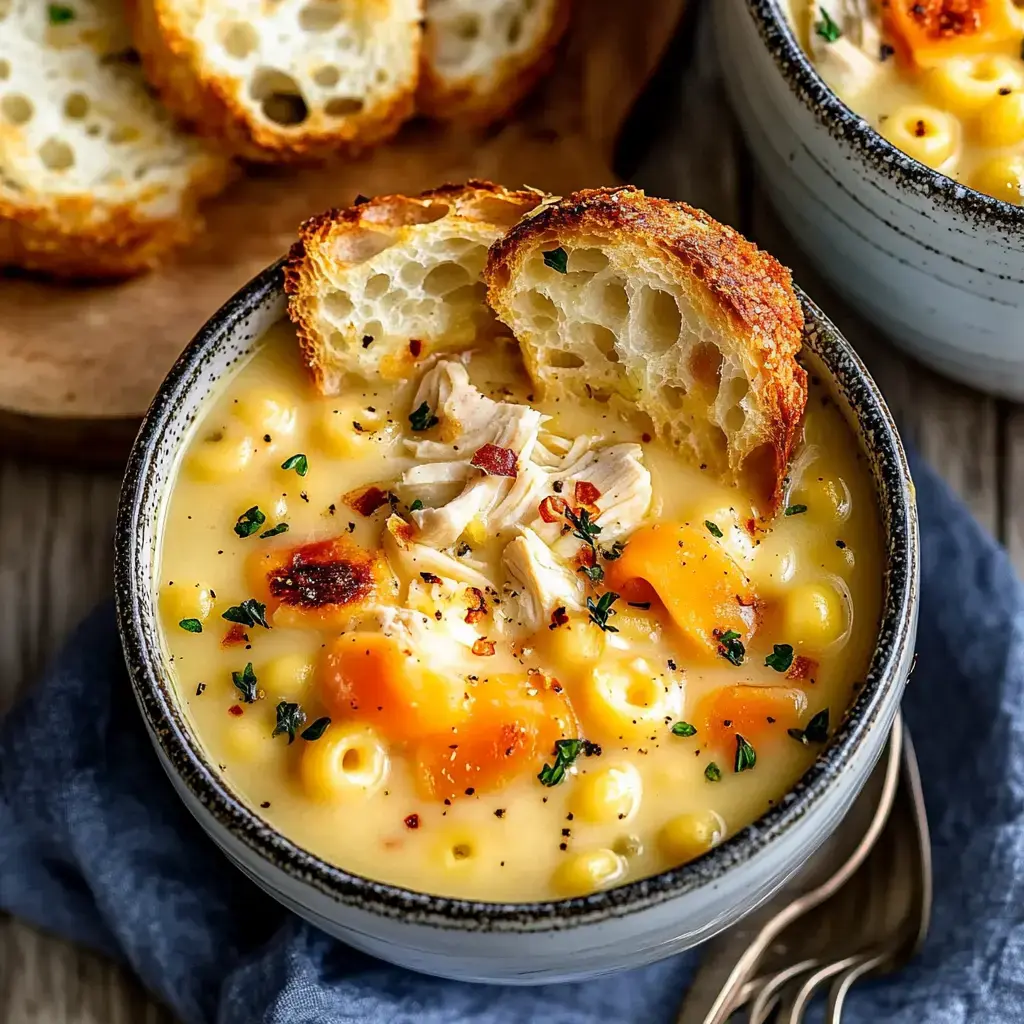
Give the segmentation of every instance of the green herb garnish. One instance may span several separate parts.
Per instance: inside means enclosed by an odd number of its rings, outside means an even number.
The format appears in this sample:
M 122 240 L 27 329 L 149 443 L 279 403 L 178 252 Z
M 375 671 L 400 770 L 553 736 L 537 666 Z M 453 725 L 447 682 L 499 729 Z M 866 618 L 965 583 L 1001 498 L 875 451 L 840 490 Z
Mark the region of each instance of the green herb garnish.
M 603 549 L 601 553 L 606 560 L 616 560 L 621 557 L 625 547 L 625 543 L 620 541 L 615 541 L 610 549 Z
M 548 267 L 562 274 L 567 274 L 567 261 L 568 257 L 565 249 L 557 246 L 554 250 L 542 251 L 544 264 Z
M 308 741 L 314 741 L 319 739 L 323 734 L 331 723 L 331 719 L 325 716 L 317 719 L 301 733 L 301 738 Z
M 421 510 L 425 507 L 421 499 L 415 499 L 409 506 L 410 511 L 416 511 Z
M 289 745 L 294 742 L 296 732 L 307 719 L 299 704 L 282 700 L 276 707 L 276 724 L 271 738 L 287 733 L 289 740 Z
M 580 739 L 563 739 L 555 742 L 554 749 L 555 758 L 553 766 L 546 763 L 537 777 L 543 786 L 553 787 L 563 781 L 567 770 L 575 761 L 583 750 L 585 741 Z
M 671 728 L 671 732 L 675 735 L 681 737 L 691 737 L 697 733 L 696 727 L 687 722 L 681 721 L 677 721 Z
M 586 575 L 591 582 L 596 584 L 602 581 L 604 577 L 604 569 L 600 565 L 596 564 L 592 566 L 580 566 L 577 571 Z
M 61 4 L 54 4 L 52 3 L 48 5 L 48 20 L 51 25 L 56 25 L 66 23 L 75 19 L 76 15 L 74 9 L 68 6 Z
M 308 470 L 308 460 L 306 455 L 300 453 L 292 456 L 285 460 L 281 465 L 281 469 L 286 470 L 295 470 L 300 477 L 306 477 Z
M 179 623 L 180 628 L 188 632 L 197 634 L 203 632 L 200 620 L 193 618 L 184 618 Z
M 288 523 L 280 523 L 272 528 L 260 534 L 260 539 L 265 539 L 282 534 L 288 531 L 290 527 Z
M 264 628 L 270 628 L 265 617 L 266 605 L 254 599 L 247 599 L 239 605 L 228 608 L 222 615 L 225 620 L 237 623 L 247 627 L 254 627 L 258 625 Z
M 734 764 L 734 772 L 738 773 L 755 768 L 756 762 L 756 753 L 753 747 L 744 737 L 737 733 L 736 736 L 737 746 Z
M 805 745 L 809 743 L 825 743 L 828 737 L 829 721 L 829 709 L 827 708 L 814 715 L 804 729 L 791 728 L 787 731 L 789 736 Z
M 704 773 L 706 780 L 710 782 L 718 782 L 722 779 L 721 770 L 715 762 L 711 762 L 706 766 Z
M 254 506 L 239 515 L 233 530 L 239 538 L 246 538 L 257 532 L 266 522 L 266 517 L 258 506 Z
M 772 668 L 778 672 L 787 672 L 792 665 L 794 656 L 793 647 L 788 644 L 774 644 L 772 654 L 768 655 L 765 660 L 765 666 Z
M 805 513 L 807 512 L 807 505 L 803 504 L 796 504 L 785 507 L 784 516 L 793 516 Z
M 601 533 L 601 526 L 591 521 L 589 509 L 581 508 L 578 514 L 570 508 L 566 508 L 564 516 L 573 527 L 572 535 L 588 544 L 596 553 L 594 537 Z
M 253 664 L 248 662 L 242 672 L 232 671 L 232 678 L 234 685 L 240 692 L 245 703 L 254 703 L 258 697 L 257 678 L 253 670 Z
M 711 535 L 717 538 L 723 538 L 723 533 L 716 523 L 705 519 L 704 524 Z
M 842 35 L 842 31 L 840 27 L 831 16 L 824 6 L 820 6 L 819 9 L 822 16 L 821 20 L 815 22 L 814 27 L 815 34 L 829 43 L 835 43 Z
M 598 625 L 601 629 L 607 632 L 618 632 L 617 628 L 608 623 L 609 617 L 617 613 L 610 607 L 620 597 L 617 593 L 608 591 L 595 603 L 592 597 L 587 597 L 587 606 L 591 621 Z
M 411 413 L 408 418 L 410 423 L 411 429 L 418 432 L 428 430 L 439 422 L 437 415 L 432 415 L 428 403 L 424 401 L 420 406 Z
M 738 632 L 732 630 L 728 630 L 717 637 L 719 654 L 735 666 L 741 665 L 745 655 L 745 649 Z

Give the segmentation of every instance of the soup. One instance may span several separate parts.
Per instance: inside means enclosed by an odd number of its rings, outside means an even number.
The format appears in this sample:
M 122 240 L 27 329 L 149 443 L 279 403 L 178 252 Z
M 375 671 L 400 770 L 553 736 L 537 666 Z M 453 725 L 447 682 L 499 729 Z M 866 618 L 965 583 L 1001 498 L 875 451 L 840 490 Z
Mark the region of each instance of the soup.
M 917 160 L 973 188 L 1013 204 L 1024 205 L 1024 6 L 1009 0 L 933 0 L 926 4 L 907 0 L 831 0 L 825 4 L 788 0 L 788 10 L 801 40 L 825 81 L 851 109 L 860 115 L 892 143 Z
M 293 327 L 282 322 L 225 384 L 191 431 L 165 508 L 159 556 L 159 603 L 164 639 L 183 707 L 210 761 L 253 810 L 305 849 L 353 873 L 427 893 L 494 901 L 536 901 L 584 894 L 691 860 L 754 820 L 795 784 L 849 704 L 874 649 L 881 603 L 882 541 L 870 474 L 849 427 L 821 383 L 811 379 L 803 440 L 792 466 L 784 511 L 770 524 L 755 519 L 749 501 L 599 402 L 571 408 L 537 401 L 513 342 L 429 360 L 408 379 L 321 397 L 301 367 Z M 452 497 L 474 476 L 508 492 L 490 529 Z M 472 432 L 500 423 L 527 435 L 514 479 L 498 444 L 478 446 Z

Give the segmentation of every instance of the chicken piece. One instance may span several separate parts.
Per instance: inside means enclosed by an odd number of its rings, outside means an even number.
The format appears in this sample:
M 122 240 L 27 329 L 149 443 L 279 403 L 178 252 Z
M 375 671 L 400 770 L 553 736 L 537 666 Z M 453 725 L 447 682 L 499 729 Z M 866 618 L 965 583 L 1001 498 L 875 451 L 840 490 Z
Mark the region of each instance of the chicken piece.
M 581 576 L 560 560 L 532 529 L 522 528 L 520 536 L 509 542 L 502 555 L 502 561 L 509 575 L 513 593 L 518 596 L 507 596 L 502 605 L 503 618 L 515 628 L 535 632 L 548 623 L 554 609 L 562 607 L 569 611 L 581 611 L 584 600 L 584 582 Z
M 451 579 L 465 586 L 473 586 L 485 591 L 493 585 L 480 569 L 484 567 L 464 558 L 459 558 L 418 542 L 414 529 L 398 515 L 392 515 L 387 521 L 382 543 L 385 554 L 392 570 L 403 581 L 403 589 L 407 590 L 409 581 L 425 573 Z
M 881 73 L 881 34 L 878 19 L 873 15 L 870 0 L 834 0 L 824 5 L 816 1 L 807 3 L 807 28 L 808 48 L 816 67 L 830 87 L 848 103 L 866 89 Z M 822 13 L 823 8 L 842 34 L 830 43 L 823 28 L 826 23 Z

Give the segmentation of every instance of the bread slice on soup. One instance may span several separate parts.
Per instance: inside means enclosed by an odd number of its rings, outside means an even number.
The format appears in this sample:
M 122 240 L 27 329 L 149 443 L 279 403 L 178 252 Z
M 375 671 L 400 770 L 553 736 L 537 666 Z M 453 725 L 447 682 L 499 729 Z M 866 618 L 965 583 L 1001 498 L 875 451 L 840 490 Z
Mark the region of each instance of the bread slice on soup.
M 693 456 L 722 479 L 747 486 L 764 516 L 778 510 L 806 399 L 806 373 L 797 362 L 804 319 L 787 269 L 738 233 L 685 204 L 649 197 L 632 186 L 581 191 L 549 205 L 511 230 L 491 248 L 486 271 L 489 304 L 518 339 L 528 371 L 546 397 L 574 401 L 598 401 L 619 412 L 639 410 L 649 417 L 655 434 Z
M 418 361 L 435 352 L 464 350 L 498 333 L 508 334 L 488 306 L 482 274 L 489 246 L 544 199 L 534 190 L 511 191 L 488 182 L 470 181 L 463 185 L 447 185 L 415 196 L 393 195 L 374 198 L 345 209 L 330 210 L 305 222 L 288 258 L 284 277 L 291 319 L 295 322 L 306 365 L 321 393 L 337 393 L 347 376 L 370 378 L 378 374 L 397 380 L 410 374 Z

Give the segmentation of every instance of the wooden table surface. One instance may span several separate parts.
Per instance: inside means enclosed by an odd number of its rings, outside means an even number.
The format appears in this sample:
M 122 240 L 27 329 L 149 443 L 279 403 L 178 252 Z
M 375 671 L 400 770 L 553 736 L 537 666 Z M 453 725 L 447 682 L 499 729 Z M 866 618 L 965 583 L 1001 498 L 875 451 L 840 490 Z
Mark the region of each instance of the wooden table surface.
M 653 86 L 651 107 L 661 122 L 677 130 L 652 146 L 636 171 L 629 168 L 629 151 L 644 144 L 635 131 L 627 131 L 622 164 L 634 180 L 653 194 L 685 199 L 740 229 L 794 268 L 796 279 L 846 332 L 879 382 L 903 430 L 967 503 L 978 520 L 1007 546 L 1019 571 L 1024 563 L 1024 408 L 952 384 L 894 351 L 815 278 L 776 221 L 763 196 L 754 168 L 725 106 L 705 24 L 686 29 L 670 55 L 668 73 Z M 0 459 L 0 506 L 4 511 L 0 546 L 0 714 L 29 686 L 80 617 L 111 588 L 111 532 L 119 484 L 117 474 L 79 471 Z M 7 1024 L 124 1024 L 171 1022 L 174 1016 L 147 995 L 127 970 L 0 914 L 0 1020 Z M 678 67 L 688 67 L 681 89 L 679 79 Z

